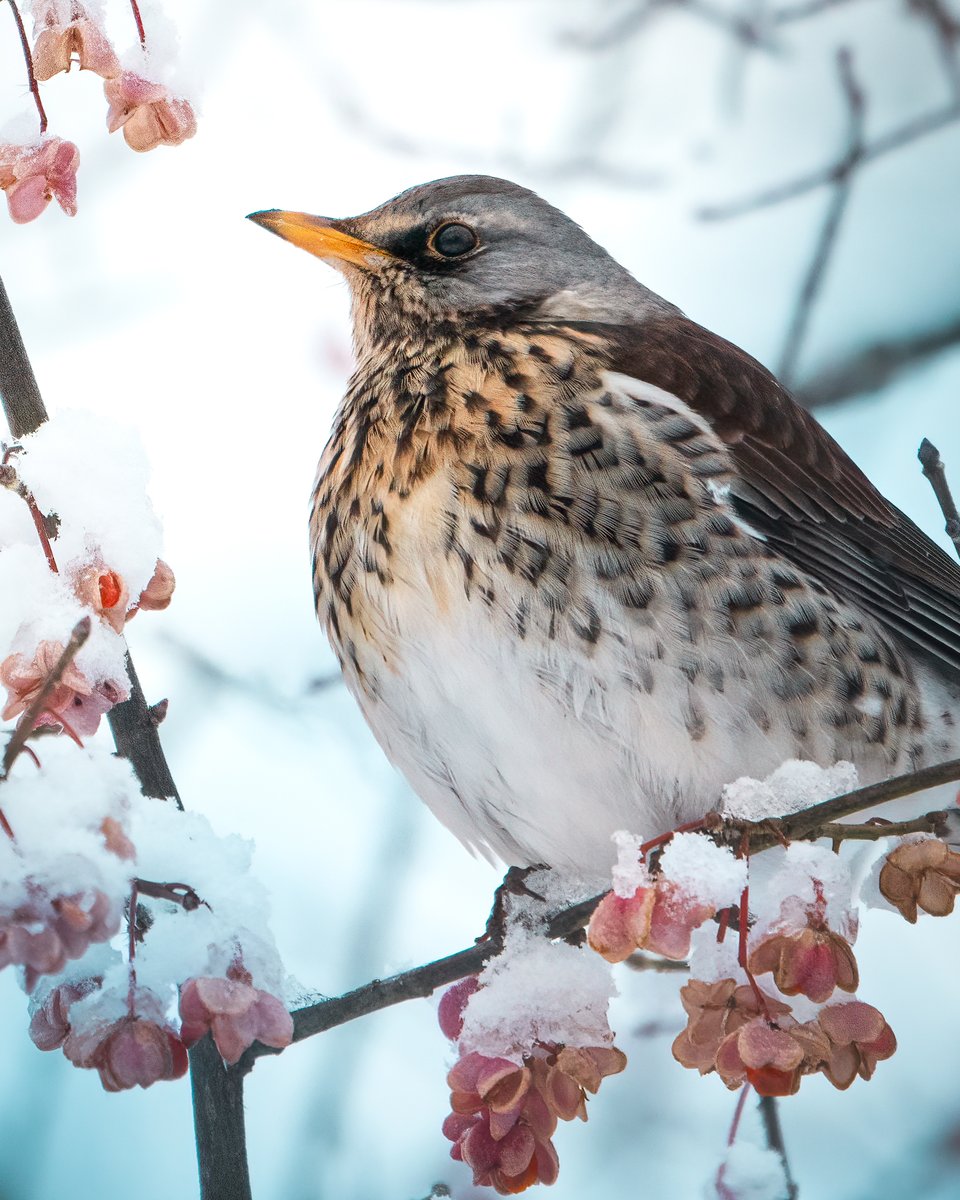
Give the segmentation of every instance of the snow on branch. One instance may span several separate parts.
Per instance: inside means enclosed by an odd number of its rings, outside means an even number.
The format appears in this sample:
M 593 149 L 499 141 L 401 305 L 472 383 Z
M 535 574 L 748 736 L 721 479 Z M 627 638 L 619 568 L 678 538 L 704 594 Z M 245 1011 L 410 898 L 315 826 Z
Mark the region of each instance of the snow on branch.
M 738 843 L 747 836 L 751 856 L 793 840 L 828 838 L 838 841 L 882 838 L 901 833 L 901 825 L 845 825 L 837 823 L 845 817 L 960 779 L 960 758 L 857 789 L 795 813 L 752 821 L 709 814 L 700 825 L 723 842 Z M 490 926 L 475 945 L 385 979 L 377 979 L 335 998 L 326 998 L 293 1011 L 295 1043 L 338 1026 L 405 1001 L 427 997 L 438 989 L 475 974 L 503 949 L 503 932 Z M 547 939 L 566 939 L 584 929 L 604 895 L 595 895 L 547 916 L 542 933 Z M 903 832 L 943 830 L 949 814 L 937 811 L 903 824 Z M 277 1054 L 282 1051 L 255 1042 L 240 1060 L 240 1069 L 248 1073 L 260 1057 Z

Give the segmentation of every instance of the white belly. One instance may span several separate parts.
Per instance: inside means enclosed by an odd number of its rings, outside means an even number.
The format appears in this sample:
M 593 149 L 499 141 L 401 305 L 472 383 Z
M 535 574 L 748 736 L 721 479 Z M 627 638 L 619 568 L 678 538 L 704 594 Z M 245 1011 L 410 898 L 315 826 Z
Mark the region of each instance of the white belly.
M 655 627 L 624 633 L 623 644 L 607 635 L 586 655 L 581 641 L 561 628 L 552 642 L 533 631 L 520 640 L 500 611 L 462 593 L 438 605 L 435 588 L 394 582 L 387 602 L 391 630 L 389 662 L 371 645 L 357 647 L 361 669 L 374 688 L 360 687 L 348 668 L 347 679 L 382 747 L 433 811 L 467 846 L 515 865 L 544 863 L 585 879 L 605 877 L 616 856 L 610 836 L 620 829 L 651 836 L 704 813 L 718 803 L 722 785 L 746 773 L 763 776 L 795 753 L 795 738 L 786 724 L 763 733 L 747 715 L 747 681 L 730 681 L 724 692 L 697 697 L 706 731 L 695 741 L 688 730 L 690 686 L 674 660 L 685 648 Z M 653 661 L 652 642 L 666 645 L 666 658 Z M 645 690 L 637 678 L 653 673 L 653 690 Z M 611 629 L 613 614 L 604 614 L 605 629 Z

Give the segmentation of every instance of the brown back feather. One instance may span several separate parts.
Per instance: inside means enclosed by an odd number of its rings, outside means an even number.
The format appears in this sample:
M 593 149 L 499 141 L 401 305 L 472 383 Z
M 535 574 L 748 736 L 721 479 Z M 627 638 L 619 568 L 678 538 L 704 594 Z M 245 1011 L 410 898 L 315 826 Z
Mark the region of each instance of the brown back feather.
M 730 491 L 734 507 L 774 548 L 836 593 L 862 606 L 949 676 L 960 679 L 960 567 L 897 507 L 887 501 L 814 417 L 796 403 L 770 372 L 739 348 L 682 316 L 667 316 L 629 327 L 575 322 L 576 327 L 606 335 L 612 369 L 655 385 L 678 397 L 706 419 L 729 447 L 739 474 Z

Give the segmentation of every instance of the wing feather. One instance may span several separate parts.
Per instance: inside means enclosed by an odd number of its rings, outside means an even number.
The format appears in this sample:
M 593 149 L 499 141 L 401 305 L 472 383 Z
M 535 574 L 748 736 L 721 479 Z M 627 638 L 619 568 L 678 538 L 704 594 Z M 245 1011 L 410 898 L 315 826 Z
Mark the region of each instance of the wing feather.
M 667 316 L 632 326 L 570 323 L 606 336 L 611 368 L 673 393 L 707 421 L 729 448 L 739 475 L 731 485 L 730 498 L 739 515 L 790 561 L 839 595 L 861 606 L 951 678 L 960 678 L 960 567 L 901 511 L 888 502 L 812 415 L 797 404 L 769 371 L 737 347 L 681 316 Z

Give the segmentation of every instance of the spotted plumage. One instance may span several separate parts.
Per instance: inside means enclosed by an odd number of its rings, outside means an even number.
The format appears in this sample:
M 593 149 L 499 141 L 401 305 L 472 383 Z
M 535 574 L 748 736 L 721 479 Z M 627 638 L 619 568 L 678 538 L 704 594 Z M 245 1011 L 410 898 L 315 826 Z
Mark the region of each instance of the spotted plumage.
M 342 267 L 353 289 L 357 366 L 320 463 L 311 519 L 317 609 L 351 688 L 381 745 L 430 807 L 466 844 L 515 864 L 542 862 L 585 877 L 609 867 L 615 829 L 656 833 L 716 805 L 722 785 L 744 774 L 765 775 L 786 759 L 854 760 L 867 780 L 943 757 L 957 744 L 950 714 L 960 673 L 960 570 L 874 489 L 823 430 L 746 354 L 697 326 L 635 281 L 562 214 L 514 184 L 466 176 L 418 188 L 360 218 L 335 223 L 289 214 L 260 214 L 261 222 Z

